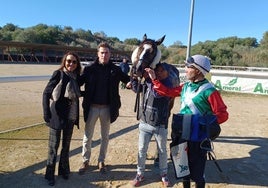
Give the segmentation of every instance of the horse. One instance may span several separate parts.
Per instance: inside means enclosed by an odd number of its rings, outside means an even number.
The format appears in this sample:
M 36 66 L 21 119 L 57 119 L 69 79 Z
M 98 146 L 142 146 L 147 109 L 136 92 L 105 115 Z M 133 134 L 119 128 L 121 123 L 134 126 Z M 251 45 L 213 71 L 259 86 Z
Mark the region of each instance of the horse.
M 158 40 L 148 39 L 146 34 L 144 34 L 143 39 L 138 47 L 135 48 L 131 56 L 132 64 L 133 64 L 131 72 L 131 75 L 134 76 L 141 78 L 143 77 L 143 75 L 144 69 L 149 67 L 153 69 L 154 69 L 159 62 L 160 62 L 161 56 L 161 52 L 159 48 L 157 47 L 164 41 L 165 37 L 165 35 L 159 39 Z
M 138 83 L 136 99 L 135 103 L 134 112 L 137 112 L 137 121 L 138 119 L 139 114 L 140 96 L 140 91 L 139 91 L 142 78 L 143 78 L 144 69 L 149 67 L 153 69 L 155 69 L 156 65 L 160 63 L 161 56 L 161 52 L 159 48 L 157 47 L 164 41 L 165 37 L 165 35 L 159 39 L 158 40 L 148 39 L 146 34 L 144 34 L 143 39 L 138 47 L 135 48 L 131 56 L 132 63 L 131 76 L 131 77 L 136 78 L 138 79 Z
M 155 69 L 157 65 L 161 63 L 169 73 L 169 78 L 168 78 L 172 86 L 170 87 L 178 87 L 180 83 L 179 73 L 178 69 L 174 66 L 164 62 L 160 62 L 161 56 L 161 52 L 159 48 L 157 47 L 164 41 L 165 37 L 165 35 L 159 39 L 158 40 L 148 39 L 146 34 L 144 34 L 143 39 L 138 47 L 135 48 L 131 55 L 132 65 L 131 74 L 130 72 L 131 77 L 138 80 L 138 83 L 136 99 L 134 110 L 134 112 L 137 112 L 137 118 L 138 120 L 140 97 L 140 91 L 139 91 L 142 78 L 143 78 L 144 70 L 146 68 L 150 68 Z M 173 107 L 172 100 L 170 104 L 170 109 Z M 174 103 L 174 98 L 173 101 Z

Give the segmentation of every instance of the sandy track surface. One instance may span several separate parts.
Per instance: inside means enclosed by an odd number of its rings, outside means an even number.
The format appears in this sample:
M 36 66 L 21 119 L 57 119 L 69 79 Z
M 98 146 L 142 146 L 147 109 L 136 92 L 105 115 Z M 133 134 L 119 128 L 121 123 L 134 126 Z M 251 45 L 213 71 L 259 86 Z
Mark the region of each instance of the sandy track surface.
M 268 115 L 268 97 L 264 96 L 229 94 L 224 93 L 223 98 L 227 104 L 230 115 L 230 119 L 222 125 L 222 131 L 220 137 L 214 142 L 215 152 L 219 164 L 223 171 L 222 173 L 218 171 L 213 161 L 209 161 L 206 169 L 207 187 L 219 188 L 248 187 L 268 187 Z M 112 124 L 110 135 L 110 144 L 108 150 L 107 161 L 109 172 L 105 175 L 101 175 L 96 168 L 100 142 L 99 137 L 100 133 L 98 123 L 95 130 L 90 170 L 84 175 L 80 176 L 77 172 L 82 161 L 81 154 L 81 148 L 84 124 L 82 115 L 80 129 L 74 129 L 73 140 L 72 138 L 70 157 L 71 175 L 68 181 L 64 180 L 60 177 L 56 177 L 56 183 L 55 187 L 79 187 L 83 188 L 94 187 L 131 187 L 129 183 L 134 177 L 136 173 L 138 133 L 136 115 L 133 111 L 135 98 L 135 94 L 129 90 L 120 90 L 122 105 L 120 112 L 120 116 L 116 122 Z M 48 128 L 44 125 L 40 125 L 35 127 L 18 131 L 2 134 L 0 134 L 0 187 L 25 187 L 29 188 L 42 187 L 48 187 L 44 177 L 47 150 L 48 134 Z M 0 98 L 0 131 L 2 131 L 36 123 L 43 122 L 42 117 L 41 98 L 42 92 L 46 84 L 44 81 L 33 82 L 1 83 Z M 56 66 L 4 65 L 0 65 L 0 70 L 1 76 L 5 75 L 50 75 Z M 162 187 L 157 169 L 153 165 L 153 160 L 148 159 L 146 162 L 147 166 L 146 178 L 141 187 Z M 181 181 L 175 178 L 173 168 L 170 160 L 169 163 L 169 176 L 172 183 L 172 187 L 182 187 Z M 148 154 L 149 159 L 154 153 L 155 143 L 152 140 Z M 173 113 L 179 112 L 179 99 L 177 97 Z M 14 69 L 20 69 L 19 74 Z

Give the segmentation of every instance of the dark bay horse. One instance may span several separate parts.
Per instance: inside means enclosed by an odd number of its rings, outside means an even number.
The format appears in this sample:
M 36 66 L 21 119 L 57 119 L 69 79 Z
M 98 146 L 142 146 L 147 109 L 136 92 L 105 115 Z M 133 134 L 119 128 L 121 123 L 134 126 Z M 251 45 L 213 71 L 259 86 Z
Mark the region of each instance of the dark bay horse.
M 158 45 L 162 44 L 165 38 L 165 35 L 161 38 L 157 40 L 148 39 L 146 34 L 144 34 L 143 39 L 141 42 L 141 43 L 133 52 L 131 58 L 133 66 L 131 72 L 133 76 L 142 77 L 142 76 L 144 69 L 150 67 L 154 69 L 157 63 L 158 64 L 160 62 L 161 56 L 161 52 L 159 48 L 158 49 Z
M 141 43 L 133 52 L 131 58 L 132 62 L 131 77 L 138 79 L 138 87 L 136 98 L 135 106 L 134 108 L 134 112 L 137 112 L 137 120 L 138 118 L 139 111 L 140 97 L 140 88 L 141 80 L 143 76 L 144 69 L 149 67 L 153 69 L 155 68 L 158 63 L 160 63 L 161 56 L 161 52 L 159 48 L 158 50 L 158 45 L 162 44 L 165 38 L 165 35 L 161 38 L 157 40 L 148 39 L 146 34 L 144 34 L 143 39 Z

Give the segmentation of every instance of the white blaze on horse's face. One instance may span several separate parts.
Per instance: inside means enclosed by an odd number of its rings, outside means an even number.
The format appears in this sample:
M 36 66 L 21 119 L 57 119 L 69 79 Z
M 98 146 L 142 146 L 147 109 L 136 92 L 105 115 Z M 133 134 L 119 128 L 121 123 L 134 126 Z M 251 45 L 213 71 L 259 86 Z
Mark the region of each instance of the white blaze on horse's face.
M 140 67 L 143 59 L 143 56 L 147 53 L 145 52 L 150 51 L 151 54 L 152 49 L 152 45 L 148 44 L 144 44 L 143 46 L 143 50 L 140 55 L 139 57 L 138 64 L 135 66 Z

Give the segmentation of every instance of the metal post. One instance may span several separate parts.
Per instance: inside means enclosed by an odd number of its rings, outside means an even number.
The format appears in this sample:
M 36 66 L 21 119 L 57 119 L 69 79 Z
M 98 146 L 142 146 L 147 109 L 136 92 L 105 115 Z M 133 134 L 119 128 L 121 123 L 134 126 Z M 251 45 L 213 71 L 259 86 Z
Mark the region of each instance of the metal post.
M 191 0 L 191 4 L 190 17 L 189 25 L 188 38 L 188 45 L 187 50 L 186 59 L 190 56 L 191 46 L 192 30 L 193 19 L 194 9 L 194 4 L 195 0 Z

